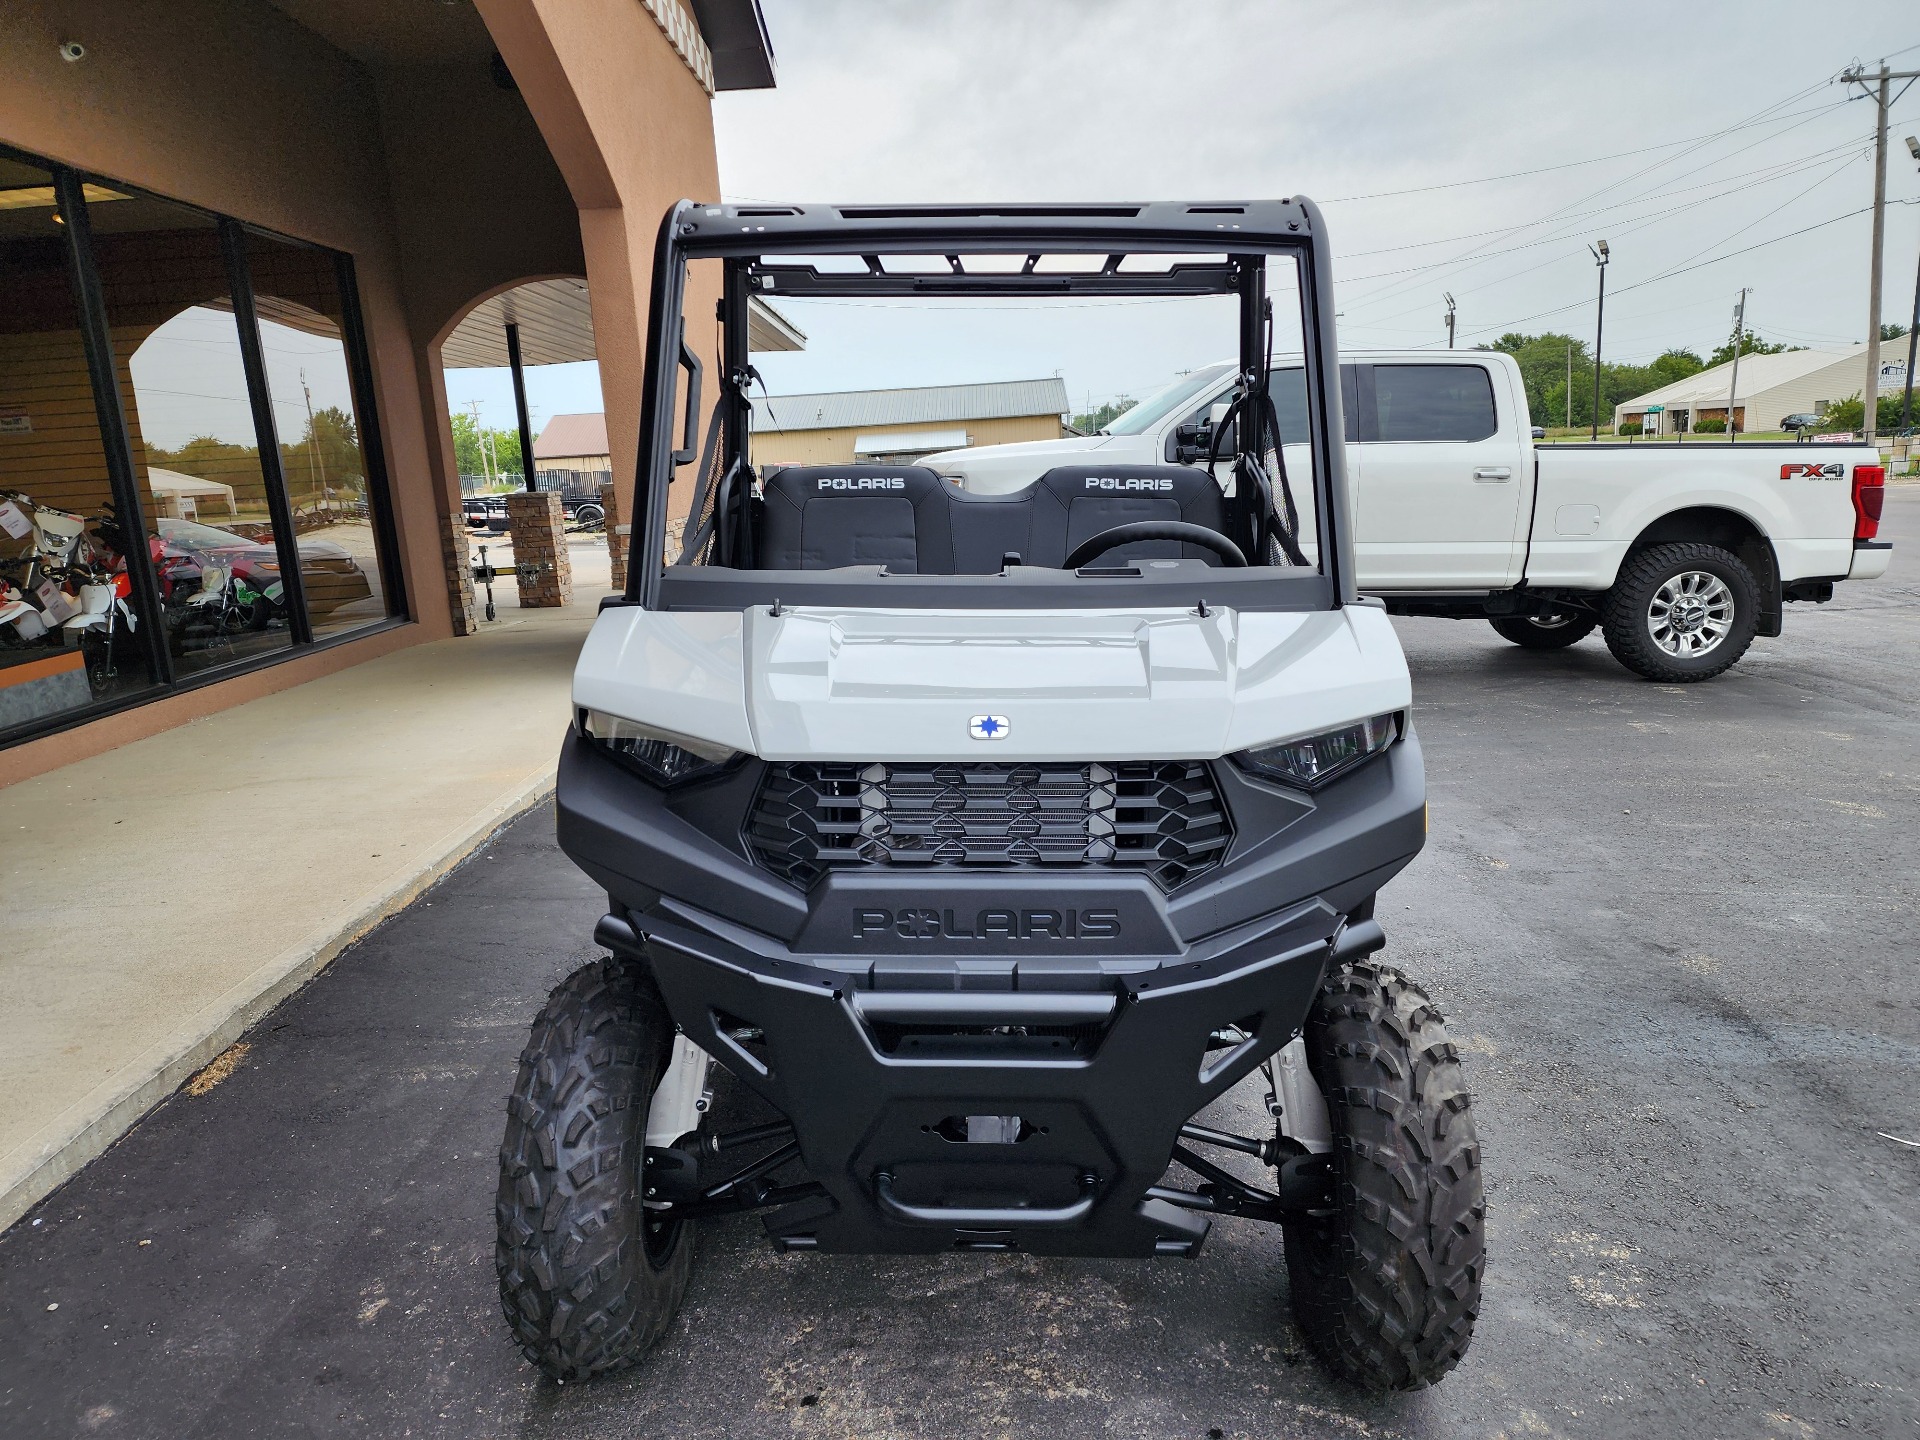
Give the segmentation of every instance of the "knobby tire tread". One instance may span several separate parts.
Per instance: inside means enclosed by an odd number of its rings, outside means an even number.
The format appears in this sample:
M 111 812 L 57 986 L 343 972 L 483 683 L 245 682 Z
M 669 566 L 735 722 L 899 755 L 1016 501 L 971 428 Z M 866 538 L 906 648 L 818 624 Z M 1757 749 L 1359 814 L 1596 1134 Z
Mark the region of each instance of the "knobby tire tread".
M 648 1106 L 670 1054 L 674 1031 L 664 1003 L 645 968 L 610 958 L 579 969 L 556 987 L 531 1029 L 508 1103 L 496 1203 L 496 1263 L 504 1314 L 523 1355 L 555 1380 L 581 1380 L 631 1364 L 661 1338 L 678 1307 L 690 1277 L 693 1235 L 685 1222 L 651 1256 L 646 1245 L 640 1176 Z
M 1329 1369 L 1345 1380 L 1374 1389 L 1411 1390 L 1434 1383 L 1457 1365 L 1468 1349 L 1478 1312 L 1486 1257 L 1480 1151 L 1457 1051 L 1447 1037 L 1443 1018 L 1420 988 L 1392 967 L 1361 960 L 1338 969 L 1325 979 L 1305 1028 L 1308 1063 L 1327 1100 L 1333 1133 L 1334 1203 L 1331 1213 L 1288 1221 L 1284 1240 L 1295 1315 L 1306 1340 Z

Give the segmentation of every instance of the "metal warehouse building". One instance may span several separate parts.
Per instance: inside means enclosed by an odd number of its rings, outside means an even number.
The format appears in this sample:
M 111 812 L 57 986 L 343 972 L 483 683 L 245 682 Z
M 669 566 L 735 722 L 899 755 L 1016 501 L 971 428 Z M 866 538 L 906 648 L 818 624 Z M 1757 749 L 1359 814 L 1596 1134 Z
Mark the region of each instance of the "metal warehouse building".
M 1790 414 L 1823 415 L 1830 404 L 1863 394 L 1866 380 L 1866 348 L 1865 344 L 1743 356 L 1739 362 L 1738 393 L 1734 398 L 1735 424 L 1739 431 L 1775 431 Z M 1733 368 L 1730 361 L 1615 406 L 1615 424 L 1646 422 L 1646 433 L 1671 435 L 1694 429 L 1703 420 L 1725 420 Z M 1882 396 L 1899 390 L 1906 382 L 1905 357 L 1883 359 L 1878 388 Z
M 972 445 L 1056 439 L 1065 435 L 1069 404 L 1064 380 L 1053 378 L 947 386 L 769 396 L 754 400 L 752 422 L 757 452 L 770 465 L 911 461 L 932 453 Z

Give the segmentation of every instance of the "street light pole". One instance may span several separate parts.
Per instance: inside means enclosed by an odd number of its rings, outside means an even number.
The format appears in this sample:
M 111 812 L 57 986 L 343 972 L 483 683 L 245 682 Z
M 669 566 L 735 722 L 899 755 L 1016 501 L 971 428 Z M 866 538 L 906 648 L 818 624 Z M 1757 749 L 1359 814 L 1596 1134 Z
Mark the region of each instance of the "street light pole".
M 1751 288 L 1743 287 L 1739 293 L 1734 314 L 1733 354 L 1726 424 L 1730 444 L 1734 443 L 1736 434 L 1735 405 L 1739 364 L 1744 327 L 1744 305 Z
M 1607 240 L 1599 239 L 1597 246 L 1589 245 L 1590 253 L 1594 254 L 1599 273 L 1594 364 L 1593 405 L 1590 427 L 1590 440 L 1597 440 L 1597 434 L 1601 392 L 1601 363 L 1604 309 L 1605 269 L 1611 258 Z
M 1448 350 L 1455 349 L 1455 299 L 1449 292 L 1445 292 L 1444 297 L 1447 307 L 1445 319 L 1448 335 Z

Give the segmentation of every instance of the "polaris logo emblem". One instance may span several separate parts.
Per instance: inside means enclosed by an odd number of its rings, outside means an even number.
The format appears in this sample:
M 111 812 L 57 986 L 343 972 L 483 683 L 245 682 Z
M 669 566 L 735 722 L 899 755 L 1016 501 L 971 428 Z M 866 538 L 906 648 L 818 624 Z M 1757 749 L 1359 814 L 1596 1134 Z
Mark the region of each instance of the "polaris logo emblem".
M 999 715 L 986 714 L 969 717 L 969 735 L 976 740 L 998 740 L 1006 738 L 1010 728 L 1007 718 Z
M 1842 462 L 1817 463 L 1811 462 L 1782 463 L 1780 474 L 1781 480 L 1798 479 L 1825 480 L 1839 481 L 1844 478 L 1845 468 Z
M 1086 478 L 1084 488 L 1091 490 L 1148 492 L 1171 492 L 1175 485 L 1170 478 L 1110 477 L 1095 476 Z
M 855 491 L 901 491 L 906 488 L 904 477 L 822 477 L 816 481 L 818 490 Z
M 1118 940 L 1122 928 L 1118 909 L 983 909 L 962 917 L 952 909 L 914 908 L 899 909 L 863 908 L 852 911 L 852 938 L 856 941 L 885 936 L 913 940 L 1022 940 L 1027 941 Z

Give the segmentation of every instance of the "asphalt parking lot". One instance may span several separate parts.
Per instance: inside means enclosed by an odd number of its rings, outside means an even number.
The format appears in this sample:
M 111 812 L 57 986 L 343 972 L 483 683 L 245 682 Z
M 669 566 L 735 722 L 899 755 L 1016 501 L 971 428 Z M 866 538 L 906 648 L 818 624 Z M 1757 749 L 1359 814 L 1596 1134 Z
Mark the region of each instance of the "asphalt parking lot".
M 1403 621 L 1432 793 L 1432 843 L 1380 901 L 1393 959 L 1430 984 L 1466 1056 L 1485 1153 L 1491 1262 L 1478 1341 L 1463 1368 L 1431 1391 L 1379 1399 L 1328 1382 L 1290 1329 L 1278 1232 L 1225 1220 L 1198 1262 L 1065 1262 L 992 1255 L 923 1260 L 774 1256 L 748 1218 L 708 1226 L 687 1305 L 658 1352 L 631 1373 L 583 1387 L 541 1382 L 509 1345 L 497 1312 L 490 1227 L 501 1104 L 527 1022 L 551 983 L 590 958 L 596 891 L 553 847 L 550 809 L 533 813 L 266 1019 L 229 1075 L 200 1094 L 180 1093 L 0 1240 L 0 1435 L 29 1436 L 1632 1436 L 1913 1436 L 1920 1425 L 1920 1147 L 1920 1007 L 1913 969 L 1920 818 L 1920 486 L 1891 492 L 1886 532 L 1904 546 L 1888 579 L 1790 613 L 1786 633 L 1707 686 L 1650 686 L 1617 667 L 1596 638 L 1556 655 L 1525 654 L 1473 623 Z

